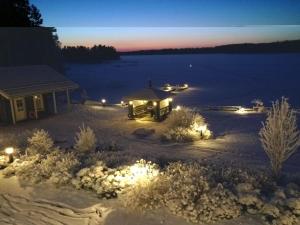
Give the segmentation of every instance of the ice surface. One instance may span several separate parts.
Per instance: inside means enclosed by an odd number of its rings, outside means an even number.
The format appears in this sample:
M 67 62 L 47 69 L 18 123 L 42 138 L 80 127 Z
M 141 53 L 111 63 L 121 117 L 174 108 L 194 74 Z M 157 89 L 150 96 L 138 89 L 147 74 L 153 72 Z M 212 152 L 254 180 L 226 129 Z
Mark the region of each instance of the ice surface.
M 262 99 L 267 104 L 283 95 L 290 98 L 291 103 L 299 107 L 300 105 L 300 90 L 299 86 L 300 76 L 300 54 L 211 54 L 207 55 L 203 54 L 197 55 L 163 55 L 141 56 L 122 56 L 120 61 L 114 61 L 102 64 L 93 64 L 85 65 L 73 64 L 67 66 L 67 76 L 79 83 L 82 87 L 86 89 L 90 97 L 94 99 L 106 98 L 109 102 L 119 102 L 122 97 L 139 88 L 147 86 L 148 78 L 152 80 L 154 86 L 161 86 L 166 83 L 177 84 L 189 83 L 194 88 L 180 95 L 176 98 L 176 102 L 182 104 L 195 106 L 204 105 L 245 105 L 250 104 L 251 100 L 258 98 Z

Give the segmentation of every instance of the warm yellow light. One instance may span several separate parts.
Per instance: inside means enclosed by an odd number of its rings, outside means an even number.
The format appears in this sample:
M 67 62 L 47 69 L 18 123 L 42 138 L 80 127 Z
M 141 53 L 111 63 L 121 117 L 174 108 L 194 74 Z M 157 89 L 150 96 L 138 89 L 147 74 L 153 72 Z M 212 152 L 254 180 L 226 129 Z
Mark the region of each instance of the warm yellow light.
M 133 105 L 133 101 L 129 101 L 129 105 Z
M 245 108 L 242 107 L 240 108 L 235 112 L 241 114 L 245 114 L 246 112 Z
M 181 106 L 177 105 L 179 106 L 176 106 L 175 111 L 177 111 L 181 110 Z
M 157 102 L 153 102 L 153 106 L 157 106 Z
M 145 100 L 142 101 L 144 105 L 145 104 L 148 102 Z
M 184 87 L 187 88 L 189 87 L 188 84 L 184 84 Z
M 38 96 L 34 96 L 34 99 L 38 99 Z
M 106 103 L 106 99 L 102 99 L 101 101 L 103 104 Z
M 9 155 L 14 153 L 14 148 L 12 147 L 8 147 L 6 148 L 5 149 L 5 153 Z
M 159 174 L 159 170 L 155 169 L 152 165 L 147 163 L 148 164 L 141 163 L 139 163 L 143 161 L 140 161 L 129 167 L 130 184 L 131 183 L 133 184 L 139 181 L 143 181 L 144 182 L 151 179 L 155 177 Z
M 195 122 L 192 126 L 193 133 L 194 132 L 200 133 L 201 137 L 205 138 L 203 139 L 208 139 L 210 138 L 212 134 L 210 130 L 208 129 L 206 124 L 202 125 L 200 125 L 196 123 Z
M 121 101 L 122 106 L 124 103 L 124 101 Z
M 171 102 L 174 100 L 171 98 L 168 99 L 170 103 Z

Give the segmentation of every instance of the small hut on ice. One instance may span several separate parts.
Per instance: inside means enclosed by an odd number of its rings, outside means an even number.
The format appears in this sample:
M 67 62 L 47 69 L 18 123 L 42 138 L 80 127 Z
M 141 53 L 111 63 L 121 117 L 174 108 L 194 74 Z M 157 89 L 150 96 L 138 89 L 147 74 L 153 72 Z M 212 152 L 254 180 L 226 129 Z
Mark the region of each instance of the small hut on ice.
M 172 110 L 172 99 L 170 96 L 170 94 L 161 90 L 153 88 L 150 81 L 148 89 L 147 87 L 131 94 L 124 98 L 125 101 L 128 102 L 128 118 L 132 119 L 144 117 L 150 117 L 156 121 L 160 121 L 166 117 Z

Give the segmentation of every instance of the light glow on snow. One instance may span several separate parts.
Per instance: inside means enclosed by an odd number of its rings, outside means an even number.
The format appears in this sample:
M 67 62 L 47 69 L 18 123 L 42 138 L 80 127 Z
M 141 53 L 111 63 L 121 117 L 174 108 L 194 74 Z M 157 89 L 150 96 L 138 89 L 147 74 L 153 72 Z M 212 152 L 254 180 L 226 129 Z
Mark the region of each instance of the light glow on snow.
M 173 110 L 177 111 L 181 110 L 181 106 L 177 105 L 175 109 Z
M 134 164 L 125 168 L 119 172 L 124 175 L 121 175 L 116 177 L 116 181 L 117 180 L 125 186 L 129 185 L 133 185 L 137 183 L 146 185 L 156 177 L 159 175 L 159 169 L 156 164 L 154 164 L 151 162 L 146 162 L 145 160 L 141 159 Z
M 245 109 L 245 108 L 242 107 L 240 108 L 236 111 L 236 113 L 241 114 L 246 114 L 247 113 Z
M 8 147 L 6 148 L 5 149 L 5 153 L 9 155 L 14 153 L 14 148 L 12 147 Z

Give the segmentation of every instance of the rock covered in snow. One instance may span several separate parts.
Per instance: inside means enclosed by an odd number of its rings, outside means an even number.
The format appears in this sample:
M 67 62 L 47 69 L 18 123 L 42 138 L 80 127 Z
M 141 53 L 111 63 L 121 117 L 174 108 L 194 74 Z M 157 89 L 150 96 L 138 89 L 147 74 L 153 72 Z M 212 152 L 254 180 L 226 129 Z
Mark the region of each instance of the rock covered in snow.
M 135 130 L 135 132 L 134 130 L 132 134 L 139 138 L 145 138 L 154 134 L 155 132 L 155 130 L 153 129 L 139 128 Z

